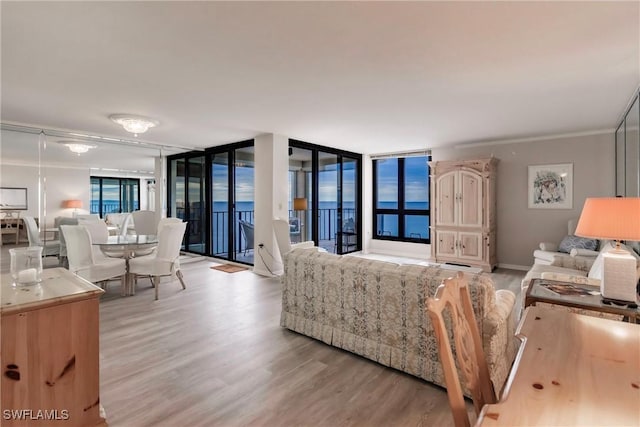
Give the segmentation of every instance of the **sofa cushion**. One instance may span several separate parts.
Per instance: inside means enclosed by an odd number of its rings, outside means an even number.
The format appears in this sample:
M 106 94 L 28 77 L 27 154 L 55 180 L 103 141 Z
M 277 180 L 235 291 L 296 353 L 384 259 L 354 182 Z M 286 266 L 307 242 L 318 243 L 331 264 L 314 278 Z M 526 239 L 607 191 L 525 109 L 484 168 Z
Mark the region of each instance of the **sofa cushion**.
M 578 236 L 568 235 L 563 238 L 560 244 L 558 250 L 560 252 L 570 253 L 572 249 L 576 248 L 592 250 L 596 250 L 598 247 L 598 240 L 580 237 Z

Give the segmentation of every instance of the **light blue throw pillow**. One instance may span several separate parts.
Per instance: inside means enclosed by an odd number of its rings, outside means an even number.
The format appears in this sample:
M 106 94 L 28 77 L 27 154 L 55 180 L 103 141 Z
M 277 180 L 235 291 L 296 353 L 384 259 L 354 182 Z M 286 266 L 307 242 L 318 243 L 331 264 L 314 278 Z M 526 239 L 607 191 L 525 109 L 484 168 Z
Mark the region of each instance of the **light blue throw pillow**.
M 561 243 L 560 243 L 558 251 L 561 252 L 570 253 L 572 249 L 576 248 L 581 249 L 593 250 L 597 250 L 598 246 L 598 239 L 590 239 L 572 235 L 569 235 L 564 237 Z

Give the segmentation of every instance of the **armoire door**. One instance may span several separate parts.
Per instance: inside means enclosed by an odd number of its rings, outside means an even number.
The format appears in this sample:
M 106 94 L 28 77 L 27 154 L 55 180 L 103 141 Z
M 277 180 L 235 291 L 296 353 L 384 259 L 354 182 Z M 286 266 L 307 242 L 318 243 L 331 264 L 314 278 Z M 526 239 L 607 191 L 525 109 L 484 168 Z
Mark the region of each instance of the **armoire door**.
M 456 177 L 457 173 L 456 171 L 452 171 L 437 178 L 436 183 L 437 199 L 438 207 L 436 220 L 438 226 L 452 226 L 456 225 Z
M 479 174 L 470 171 L 462 170 L 459 173 L 459 186 L 458 225 L 466 227 L 482 227 L 482 180 Z
M 476 232 L 458 232 L 459 247 L 458 250 L 460 259 L 471 260 L 475 260 L 477 261 L 482 260 L 483 256 L 482 249 L 482 233 Z
M 456 247 L 456 239 L 457 233 L 454 231 L 437 231 L 435 236 L 436 252 L 436 256 L 455 257 L 457 252 Z

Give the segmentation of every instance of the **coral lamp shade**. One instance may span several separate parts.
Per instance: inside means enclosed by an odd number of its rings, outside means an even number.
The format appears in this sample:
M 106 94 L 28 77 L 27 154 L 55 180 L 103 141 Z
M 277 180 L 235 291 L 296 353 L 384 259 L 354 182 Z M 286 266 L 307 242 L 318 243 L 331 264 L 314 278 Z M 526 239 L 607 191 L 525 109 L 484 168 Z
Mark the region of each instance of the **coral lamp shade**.
M 77 200 L 73 199 L 71 200 L 65 200 L 63 203 L 63 208 L 76 208 L 74 209 L 82 208 L 83 206 L 83 204 L 81 200 Z
M 305 198 L 294 198 L 294 210 L 307 210 L 307 199 Z
M 584 205 L 576 230 L 575 235 L 600 239 L 640 241 L 640 198 L 634 197 L 626 197 L 622 198 L 587 198 Z

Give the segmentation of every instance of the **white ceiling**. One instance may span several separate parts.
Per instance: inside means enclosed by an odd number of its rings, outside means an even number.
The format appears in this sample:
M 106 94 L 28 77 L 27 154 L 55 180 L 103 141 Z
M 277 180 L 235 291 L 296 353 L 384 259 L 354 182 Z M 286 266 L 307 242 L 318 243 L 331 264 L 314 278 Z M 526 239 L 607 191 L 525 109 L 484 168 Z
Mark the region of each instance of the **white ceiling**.
M 140 140 L 194 147 L 206 147 L 250 138 L 263 133 L 276 133 L 311 142 L 369 154 L 482 141 L 614 128 L 640 78 L 640 2 L 105 2 L 1 2 L 2 120 L 118 137 L 133 138 L 107 118 L 112 113 L 135 113 L 158 119 L 161 125 L 140 136 Z

